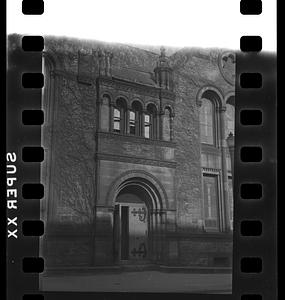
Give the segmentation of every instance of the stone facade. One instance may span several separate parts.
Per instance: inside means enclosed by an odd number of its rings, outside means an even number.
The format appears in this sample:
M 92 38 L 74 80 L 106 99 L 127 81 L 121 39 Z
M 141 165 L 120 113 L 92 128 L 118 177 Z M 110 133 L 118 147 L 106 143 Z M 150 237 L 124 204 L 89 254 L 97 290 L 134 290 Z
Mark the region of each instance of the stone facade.
M 228 66 L 229 52 L 218 49 L 183 49 L 152 52 L 131 46 L 106 44 L 95 42 L 47 37 L 45 41 L 44 63 L 45 85 L 43 96 L 43 108 L 45 112 L 45 125 L 43 129 L 43 144 L 47 158 L 43 164 L 42 179 L 47 189 L 41 212 L 48 228 L 42 245 L 47 267 L 113 265 L 118 263 L 114 250 L 115 206 L 119 193 L 123 188 L 136 184 L 141 196 L 148 205 L 150 263 L 162 265 L 217 267 L 231 267 L 232 233 L 230 229 L 228 177 L 230 173 L 227 163 L 229 154 L 226 146 L 225 125 L 226 100 L 234 96 L 234 86 L 231 80 L 232 65 Z M 124 99 L 127 113 L 135 102 L 140 104 L 142 116 L 146 115 L 150 102 L 156 113 L 153 137 L 145 138 L 143 134 L 129 134 L 128 119 L 124 121 L 124 134 L 113 131 L 114 109 L 119 98 Z M 218 229 L 212 232 L 205 227 L 203 188 L 203 172 L 216 173 L 219 179 L 219 203 Z M 208 95 L 215 103 L 216 133 L 216 144 L 212 146 L 202 144 L 200 139 L 199 114 L 202 99 Z M 166 56 L 171 51 L 172 55 Z

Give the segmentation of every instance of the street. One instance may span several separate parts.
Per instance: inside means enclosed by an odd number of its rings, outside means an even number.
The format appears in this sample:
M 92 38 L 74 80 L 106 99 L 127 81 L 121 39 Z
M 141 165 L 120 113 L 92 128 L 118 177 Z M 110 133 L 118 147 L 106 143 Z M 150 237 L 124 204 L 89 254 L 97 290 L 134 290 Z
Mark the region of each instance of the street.
M 89 292 L 93 291 L 100 292 L 106 291 L 111 292 L 177 292 L 210 293 L 231 293 L 232 285 L 232 274 L 213 274 L 173 273 L 154 271 L 141 271 L 139 272 L 129 272 L 106 274 L 107 273 L 76 275 L 69 275 L 65 276 L 61 275 L 43 277 L 40 285 L 42 290 L 47 291 L 82 291 Z

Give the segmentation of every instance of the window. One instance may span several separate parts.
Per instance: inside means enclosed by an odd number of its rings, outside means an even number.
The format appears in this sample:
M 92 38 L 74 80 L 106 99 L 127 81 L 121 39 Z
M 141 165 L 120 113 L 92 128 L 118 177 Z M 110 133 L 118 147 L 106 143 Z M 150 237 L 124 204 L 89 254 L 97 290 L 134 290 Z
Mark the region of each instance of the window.
M 132 104 L 131 111 L 130 109 L 129 116 L 129 130 L 130 134 L 134 135 L 138 135 L 138 136 L 142 135 L 142 106 L 140 102 L 138 101 L 134 101 Z
M 234 136 L 235 114 L 235 109 L 233 105 L 227 103 L 226 106 L 226 138 L 231 132 Z
M 152 103 L 148 103 L 145 111 L 141 102 L 137 100 L 134 100 L 129 108 L 124 98 L 119 98 L 114 105 L 110 115 L 112 115 L 111 119 L 113 123 L 112 122 L 111 127 L 112 131 L 116 133 L 127 134 L 134 136 L 140 136 L 144 137 L 148 139 L 154 139 L 159 138 L 160 134 L 160 125 L 158 117 L 158 111 L 156 105 Z M 164 133 L 163 136 L 164 140 L 171 140 L 171 112 L 170 108 L 165 108 L 165 113 L 162 120 L 162 125 Z M 101 122 L 106 122 L 105 118 L 101 117 Z M 101 110 L 104 112 L 106 110 Z
M 134 111 L 130 111 L 129 114 L 129 122 L 130 134 L 135 135 L 136 133 L 136 115 Z
M 116 102 L 115 106 L 113 110 L 113 132 L 122 133 L 124 133 L 125 129 L 125 125 L 126 109 L 127 106 L 125 101 L 123 98 L 119 98 Z
M 214 175 L 208 175 L 204 174 L 203 177 L 204 200 L 204 209 L 205 223 L 205 227 L 206 231 L 217 231 L 219 230 L 218 205 L 218 177 Z
M 121 126 L 121 113 L 119 109 L 118 108 L 114 108 L 114 119 L 113 126 L 114 124 L 113 128 L 114 132 L 120 132 Z
M 151 118 L 149 114 L 145 114 L 144 127 L 144 135 L 146 138 L 150 138 L 151 136 L 150 132 L 151 128 Z
M 155 139 L 157 136 L 157 110 L 155 105 L 154 104 L 150 104 L 147 106 L 147 110 L 145 114 L 144 121 L 144 135 L 146 138 L 150 138 Z
M 200 109 L 200 134 L 201 142 L 203 143 L 210 144 L 214 144 L 214 106 L 211 100 L 205 99 L 202 99 L 202 105 Z
M 233 230 L 233 211 L 234 207 L 232 206 L 234 206 L 233 195 L 233 186 L 232 179 L 230 176 L 228 179 L 228 196 L 230 208 L 230 220 L 231 230 Z

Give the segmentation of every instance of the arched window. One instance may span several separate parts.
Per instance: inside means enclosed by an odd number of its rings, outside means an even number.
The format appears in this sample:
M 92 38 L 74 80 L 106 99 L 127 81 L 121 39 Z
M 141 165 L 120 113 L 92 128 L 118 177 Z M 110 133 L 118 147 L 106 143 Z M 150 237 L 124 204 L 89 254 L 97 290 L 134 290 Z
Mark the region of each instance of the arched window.
M 235 113 L 234 102 L 234 98 L 233 96 L 229 98 L 226 105 L 226 137 L 228 137 L 231 132 L 234 136 L 235 128 L 234 129 L 235 122 Z
M 214 145 L 214 106 L 212 101 L 208 99 L 204 98 L 202 100 L 202 104 L 200 108 L 200 134 L 201 142 L 203 143 L 210 144 Z
M 171 139 L 171 112 L 169 108 L 165 108 L 163 118 L 163 140 L 170 141 Z
M 136 133 L 136 112 L 134 110 L 130 110 L 129 113 L 129 122 L 130 134 L 135 135 Z
M 147 138 L 152 138 L 151 135 L 151 125 L 152 127 L 151 120 L 151 115 L 147 112 L 146 114 L 145 112 L 144 121 L 144 137 Z
M 119 109 L 118 108 L 114 108 L 114 123 L 113 130 L 116 132 L 120 132 L 121 128 L 121 113 Z
M 116 103 L 113 109 L 113 131 L 119 133 L 124 133 L 125 129 L 125 125 L 126 107 L 126 103 L 124 99 L 123 98 L 119 98 L 116 102 Z
M 142 106 L 140 102 L 136 101 L 135 100 L 132 104 L 131 109 L 129 112 L 129 133 L 132 135 L 142 135 Z
M 157 110 L 155 106 L 156 105 L 150 104 L 147 107 L 147 109 L 144 118 L 144 137 L 147 138 L 155 139 L 157 136 Z

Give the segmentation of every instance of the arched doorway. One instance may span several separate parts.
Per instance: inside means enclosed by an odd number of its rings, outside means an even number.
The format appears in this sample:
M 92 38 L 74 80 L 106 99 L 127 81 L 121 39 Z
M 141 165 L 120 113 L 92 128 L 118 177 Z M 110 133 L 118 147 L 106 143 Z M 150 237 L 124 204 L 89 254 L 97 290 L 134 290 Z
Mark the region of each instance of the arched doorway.
M 114 247 L 115 261 L 120 264 L 146 264 L 158 258 L 161 251 L 161 234 L 163 230 L 161 225 L 164 215 L 162 211 L 158 192 L 152 184 L 143 178 L 131 178 L 120 184 L 116 194 L 114 214 Z

